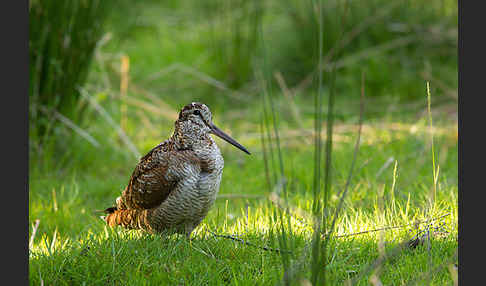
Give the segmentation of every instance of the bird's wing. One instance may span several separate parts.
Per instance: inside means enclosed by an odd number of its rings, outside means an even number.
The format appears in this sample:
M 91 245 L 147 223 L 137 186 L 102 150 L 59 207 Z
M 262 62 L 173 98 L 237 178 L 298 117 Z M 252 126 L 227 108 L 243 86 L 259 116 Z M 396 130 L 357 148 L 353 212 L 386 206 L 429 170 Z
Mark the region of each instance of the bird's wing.
M 160 205 L 176 187 L 178 183 L 186 174 L 189 169 L 192 174 L 200 173 L 200 161 L 191 150 L 175 150 L 172 148 L 168 148 L 165 144 L 161 144 L 153 149 L 142 158 L 134 170 L 127 186 L 120 198 L 120 203 L 117 204 L 119 208 L 138 209 L 149 209 Z

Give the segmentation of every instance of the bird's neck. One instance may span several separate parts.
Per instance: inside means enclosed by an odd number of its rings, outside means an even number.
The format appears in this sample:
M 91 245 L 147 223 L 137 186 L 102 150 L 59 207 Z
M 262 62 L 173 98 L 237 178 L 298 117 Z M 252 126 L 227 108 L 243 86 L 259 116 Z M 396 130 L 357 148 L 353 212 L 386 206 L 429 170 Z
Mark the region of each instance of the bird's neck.
M 224 161 L 220 151 L 213 138 L 207 132 L 203 132 L 200 130 L 194 130 L 194 132 L 182 132 L 188 130 L 177 124 L 171 139 L 176 149 L 181 150 L 192 150 L 197 157 L 201 160 L 202 166 L 201 164 L 202 170 L 206 173 L 212 173 L 216 171 L 216 175 L 220 174 L 224 165 Z
M 188 126 L 184 126 L 180 124 L 176 124 L 174 132 L 171 139 L 179 150 L 190 149 L 195 151 L 199 149 L 206 149 L 211 146 L 216 144 L 208 133 L 196 128 L 189 129 L 184 127 L 190 127 Z

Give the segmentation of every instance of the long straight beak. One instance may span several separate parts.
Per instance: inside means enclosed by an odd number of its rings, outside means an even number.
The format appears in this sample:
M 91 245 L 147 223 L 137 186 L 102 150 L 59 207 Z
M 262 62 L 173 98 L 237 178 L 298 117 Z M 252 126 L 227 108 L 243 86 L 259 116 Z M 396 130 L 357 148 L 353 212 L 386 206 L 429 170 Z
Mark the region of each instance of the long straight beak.
M 251 155 L 251 153 L 244 147 L 235 140 L 221 130 L 213 124 L 210 125 L 212 135 L 213 134 L 216 135 L 234 146 L 238 148 L 249 155 Z

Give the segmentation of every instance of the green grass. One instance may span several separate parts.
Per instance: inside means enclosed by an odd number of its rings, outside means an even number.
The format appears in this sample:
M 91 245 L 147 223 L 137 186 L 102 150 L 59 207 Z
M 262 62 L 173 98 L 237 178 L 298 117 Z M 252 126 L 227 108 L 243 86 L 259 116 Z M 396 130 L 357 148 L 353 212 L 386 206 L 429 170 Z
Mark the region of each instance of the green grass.
M 284 275 L 292 277 L 293 285 L 305 284 L 312 277 L 311 246 L 313 235 L 313 203 L 315 94 L 318 88 L 293 89 L 292 80 L 308 74 L 313 53 L 297 49 L 308 35 L 296 35 L 285 16 L 292 1 L 282 6 L 263 5 L 264 40 L 268 48 L 269 77 L 280 67 L 290 93 L 276 81 L 268 85 L 277 120 L 289 212 L 280 212 L 268 186 L 261 140 L 261 82 L 253 79 L 248 69 L 254 64 L 233 64 L 252 59 L 250 50 L 234 50 L 237 43 L 254 40 L 248 30 L 235 31 L 237 26 L 252 27 L 244 18 L 233 19 L 242 9 L 205 10 L 189 1 L 168 1 L 163 6 L 154 1 L 131 3 L 121 1 L 123 5 L 106 25 L 112 38 L 98 49 L 84 90 L 103 108 L 116 125 L 122 118 L 119 90 L 120 54 L 130 57 L 130 77 L 125 130 L 123 135 L 85 99 L 81 98 L 76 108 L 85 108 L 83 120 L 75 123 L 100 143 L 96 147 L 67 126 L 59 123 L 42 145 L 35 136 L 30 138 L 29 191 L 29 236 L 34 238 L 29 253 L 29 280 L 32 285 L 264 285 L 284 284 Z M 377 54 L 365 61 L 358 61 L 336 72 L 331 183 L 329 205 L 331 212 L 338 205 L 340 192 L 344 189 L 352 163 L 360 112 L 361 71 L 365 72 L 366 103 L 359 152 L 343 208 L 326 250 L 326 280 L 331 285 L 341 285 L 350 278 L 356 285 L 368 285 L 373 273 L 386 285 L 448 285 L 454 283 L 448 266 L 457 263 L 457 221 L 458 167 L 456 102 L 443 94 L 456 90 L 458 84 L 450 78 L 457 70 L 455 56 L 438 55 L 428 58 L 441 45 L 434 42 L 432 50 L 424 46 L 399 48 L 390 53 Z M 96 211 L 111 206 L 126 184 L 138 160 L 121 136 L 128 138 L 142 155 L 172 134 L 173 114 L 189 101 L 207 102 L 213 112 L 215 123 L 249 149 L 252 155 L 248 156 L 221 140 L 216 139 L 226 161 L 218 199 L 190 241 L 179 235 L 157 235 L 106 227 Z M 343 59 L 394 37 L 391 32 L 380 38 L 381 27 L 376 27 L 342 52 Z M 441 224 L 441 231 L 432 232 L 429 240 L 414 249 L 399 249 L 399 245 L 425 229 L 426 225 L 414 223 L 447 214 L 431 227 Z M 322 86 L 322 143 L 326 141 L 327 100 L 331 90 L 326 76 Z M 423 71 L 432 76 L 430 113 L 428 109 Z M 267 160 L 271 178 L 280 171 L 277 150 L 273 150 L 274 161 Z M 210 231 L 242 239 L 250 245 L 212 235 Z M 397 11 L 388 23 L 402 19 L 411 11 Z M 290 255 L 264 250 L 256 246 L 292 251 Z M 292 64 L 294 52 L 307 62 Z M 403 226 L 398 228 L 356 234 L 388 226 Z M 435 201 L 430 200 L 438 170 Z M 453 15 L 448 1 L 443 1 L 446 12 Z M 358 10 L 356 19 L 362 19 L 368 12 Z M 384 263 L 377 268 L 372 263 L 384 257 Z M 40 223 L 34 237 L 32 231 L 37 219 Z M 243 75 L 237 81 L 228 71 Z M 183 69 L 167 70 L 174 63 Z M 421 19 L 433 16 L 425 14 L 413 16 Z M 256 3 L 243 1 L 247 8 Z M 348 22 L 345 32 L 356 23 Z
M 125 185 L 136 162 L 122 147 L 109 147 L 117 142 L 115 132 L 107 130 L 105 122 L 94 119 L 86 124 L 104 146 L 100 151 L 73 134 L 74 149 L 82 153 L 68 166 L 57 172 L 39 169 L 35 157 L 31 160 L 29 214 L 31 224 L 38 218 L 40 222 L 30 253 L 29 273 L 31 284 L 38 285 L 41 280 L 48 284 L 88 285 L 191 284 L 218 284 L 245 285 L 256 282 L 260 284 L 274 284 L 282 278 L 281 255 L 225 239 L 215 237 L 206 231 L 235 235 L 253 244 L 278 248 L 278 220 L 272 216 L 276 206 L 267 199 L 270 193 L 266 186 L 264 166 L 259 139 L 248 136 L 254 127 L 240 127 L 234 136 L 252 151 L 252 156 L 246 156 L 231 146 L 218 140 L 226 159 L 219 199 L 197 231 L 192 243 L 177 235 L 167 237 L 117 229 L 107 229 L 93 211 L 109 207 Z M 388 226 L 409 224 L 432 217 L 449 214 L 444 220 L 448 234 L 443 237 L 432 236 L 430 253 L 425 245 L 413 250 L 405 250 L 382 266 L 380 278 L 384 284 L 400 284 L 423 275 L 452 255 L 457 249 L 457 142 L 454 123 L 436 120 L 435 149 L 439 150 L 436 163 L 440 165 L 437 198 L 433 211 L 429 213 L 428 195 L 432 187 L 430 136 L 426 135 L 427 121 L 421 119 L 398 128 L 389 122 L 368 122 L 363 126 L 362 145 L 342 216 L 337 221 L 336 236 Z M 291 261 L 297 261 L 312 236 L 312 220 L 292 210 L 297 208 L 312 213 L 312 145 L 302 144 L 302 137 L 286 137 L 292 130 L 284 127 L 281 131 L 283 153 L 291 207 L 292 250 Z M 333 238 L 330 245 L 327 278 L 334 285 L 357 275 L 378 257 L 379 231 L 345 238 Z M 343 188 L 351 162 L 353 146 L 356 134 L 349 124 L 342 123 L 335 125 L 334 182 L 329 203 L 336 204 L 338 200 L 336 193 Z M 415 234 L 412 226 L 384 232 L 385 249 L 390 249 Z M 446 265 L 431 279 L 432 285 L 443 285 L 452 282 Z M 394 162 L 383 169 L 384 164 L 392 157 L 397 161 L 397 178 L 392 192 Z M 150 150 L 147 142 L 135 141 L 142 153 Z M 368 273 L 360 281 L 360 285 L 367 285 Z M 230 129 L 231 125 L 221 120 L 223 129 Z M 169 134 L 171 126 L 164 125 L 162 130 Z M 215 114 L 215 118 L 225 117 L 223 114 Z M 149 132 L 141 127 L 138 133 Z M 380 201 L 383 205 L 383 212 L 379 211 Z M 304 266 L 303 277 L 308 270 Z M 54 233 L 57 240 L 52 244 Z

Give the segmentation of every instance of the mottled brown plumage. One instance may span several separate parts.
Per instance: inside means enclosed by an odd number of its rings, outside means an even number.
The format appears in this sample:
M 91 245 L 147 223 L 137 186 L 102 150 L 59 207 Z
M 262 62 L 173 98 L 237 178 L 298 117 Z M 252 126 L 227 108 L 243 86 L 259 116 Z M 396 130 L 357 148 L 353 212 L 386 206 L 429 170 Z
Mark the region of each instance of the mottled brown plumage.
M 215 200 L 220 184 L 224 162 L 219 149 L 209 134 L 215 134 L 247 153 L 250 154 L 245 148 L 215 126 L 212 122 L 212 116 L 208 107 L 200 103 L 192 103 L 183 107 L 175 124 L 175 130 L 171 137 L 154 148 L 141 158 L 134 170 L 127 185 L 121 196 L 116 199 L 116 206 L 104 210 L 108 215 L 104 218 L 107 224 L 111 226 L 121 225 L 126 228 L 160 232 L 166 230 L 184 233 L 189 236 L 192 231 L 204 218 Z

